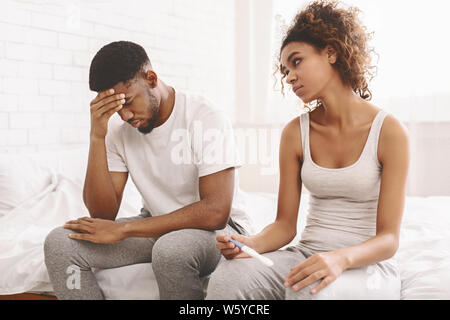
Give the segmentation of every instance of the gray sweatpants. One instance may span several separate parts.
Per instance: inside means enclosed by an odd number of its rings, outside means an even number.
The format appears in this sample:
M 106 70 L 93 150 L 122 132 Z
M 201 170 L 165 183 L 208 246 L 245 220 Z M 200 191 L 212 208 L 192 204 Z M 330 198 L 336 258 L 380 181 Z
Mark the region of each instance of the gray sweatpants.
M 56 296 L 60 299 L 85 299 L 92 300 L 105 298 L 91 268 L 103 269 L 112 268 L 141 263 L 151 263 L 159 288 L 160 299 L 194 299 L 199 300 L 204 299 L 207 280 L 211 272 L 215 269 L 221 258 L 220 252 L 215 246 L 217 234 L 226 233 L 238 234 L 236 230 L 227 225 L 226 229 L 215 231 L 208 231 L 196 229 L 185 229 L 168 233 L 158 238 L 128 238 L 118 243 L 112 244 L 98 244 L 86 241 L 71 239 L 67 236 L 75 231 L 59 227 L 51 231 L 46 238 L 44 244 L 45 262 Z M 143 209 L 139 216 L 127 218 L 117 219 L 118 222 L 140 219 L 151 216 Z M 80 275 L 78 284 L 74 286 L 69 279 L 75 269 Z
M 400 300 L 401 283 L 396 264 L 390 260 L 383 261 L 367 267 L 345 270 L 336 280 L 314 295 L 310 295 L 310 290 L 321 282 L 318 281 L 309 286 L 297 291 L 284 287 L 285 278 L 290 273 L 290 269 L 315 253 L 301 246 L 293 246 L 286 249 L 263 254 L 275 263 L 272 267 L 266 266 L 254 258 L 245 258 L 222 261 L 210 277 L 206 300 L 242 300 L 246 299 L 259 300 L 355 300 L 363 299 L 368 300 Z

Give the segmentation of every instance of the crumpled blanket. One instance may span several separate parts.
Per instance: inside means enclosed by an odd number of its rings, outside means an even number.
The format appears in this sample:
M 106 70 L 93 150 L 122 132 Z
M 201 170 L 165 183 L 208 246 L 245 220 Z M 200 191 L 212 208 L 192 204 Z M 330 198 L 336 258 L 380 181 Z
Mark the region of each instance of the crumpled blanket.
M 43 244 L 46 236 L 52 229 L 63 225 L 66 221 L 90 215 L 82 200 L 82 185 L 58 173 L 52 173 L 51 182 L 42 192 L 26 201 L 8 213 L 0 218 L 0 294 L 12 294 L 25 292 L 39 288 L 39 291 L 52 291 L 44 260 Z M 124 202 L 118 216 L 139 215 L 138 204 L 134 207 Z

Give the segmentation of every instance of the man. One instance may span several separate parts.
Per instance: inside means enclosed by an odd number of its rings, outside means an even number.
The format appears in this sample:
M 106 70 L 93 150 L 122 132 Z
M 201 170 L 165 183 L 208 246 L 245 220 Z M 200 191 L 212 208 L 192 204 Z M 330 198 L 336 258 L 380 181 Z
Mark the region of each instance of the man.
M 91 119 L 90 148 L 83 195 L 84 202 L 91 216 L 68 222 L 62 227 L 54 229 L 47 237 L 44 246 L 46 266 L 57 297 L 61 299 L 105 299 L 90 268 L 113 268 L 138 263 L 151 262 L 158 285 L 161 299 L 204 299 L 204 281 L 215 268 L 221 256 L 215 245 L 216 234 L 225 232 L 245 234 L 249 227 L 246 213 L 235 205 L 239 192 L 235 170 L 238 164 L 230 121 L 219 111 L 214 109 L 209 101 L 199 96 L 184 94 L 165 84 L 156 74 L 144 49 L 133 42 L 120 41 L 108 44 L 98 52 L 91 63 L 89 79 L 90 89 L 99 93 L 90 104 Z M 140 216 L 115 220 L 121 203 L 123 191 L 129 175 L 142 196 L 143 206 Z M 67 288 L 67 268 L 77 268 L 80 272 L 80 288 Z M 117 112 L 124 122 L 108 121 Z

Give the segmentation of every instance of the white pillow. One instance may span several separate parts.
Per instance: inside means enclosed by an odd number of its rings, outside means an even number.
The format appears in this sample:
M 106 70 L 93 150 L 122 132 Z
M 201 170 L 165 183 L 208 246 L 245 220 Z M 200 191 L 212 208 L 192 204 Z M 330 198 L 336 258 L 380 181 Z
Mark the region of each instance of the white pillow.
M 29 200 L 43 192 L 52 184 L 52 175 L 56 174 L 61 177 L 71 181 L 81 188 L 83 188 L 88 158 L 89 146 L 78 146 L 59 150 L 45 151 L 37 153 L 15 154 L 0 154 L 0 217 L 4 215 L 25 201 Z M 125 189 L 120 211 L 119 212 L 117 218 L 139 215 L 142 205 L 140 195 L 130 178 Z
M 23 154 L 0 154 L 0 217 L 6 214 L 11 210 L 42 192 L 51 182 L 51 171 L 39 161 L 39 155 Z
M 57 173 L 74 182 L 79 186 L 83 188 L 87 165 L 89 149 L 87 146 L 69 149 L 61 150 L 57 152 L 47 153 L 47 157 L 49 157 L 56 162 L 51 165 Z

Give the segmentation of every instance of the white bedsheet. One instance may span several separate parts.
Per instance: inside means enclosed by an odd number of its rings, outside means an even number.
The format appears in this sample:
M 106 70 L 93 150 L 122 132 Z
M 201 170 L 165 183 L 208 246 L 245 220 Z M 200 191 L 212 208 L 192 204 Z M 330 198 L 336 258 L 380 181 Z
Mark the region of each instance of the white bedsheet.
M 412 197 L 407 199 L 405 211 L 405 216 L 402 224 L 399 250 L 397 251 L 396 258 L 399 264 L 402 282 L 402 290 L 401 295 L 402 299 L 450 299 L 450 197 L 430 197 L 426 198 Z
M 45 268 L 43 252 L 43 242 L 49 231 L 69 220 L 88 215 L 81 198 L 82 184 L 78 181 L 74 181 L 58 173 L 52 175 L 51 184 L 38 196 L 24 203 L 12 211 L 0 218 L 0 294 L 12 294 L 24 292 L 51 292 L 52 288 Z M 400 247 L 396 255 L 401 270 L 402 284 L 401 299 L 450 299 L 450 197 L 434 197 L 426 198 L 408 197 L 401 232 Z M 96 275 L 107 299 L 158 299 L 157 285 L 150 264 L 139 264 L 115 269 L 96 270 Z M 260 230 L 274 219 L 276 210 L 276 195 L 266 194 L 246 193 L 246 201 L 249 212 L 254 221 L 256 230 Z M 140 205 L 139 196 L 134 190 L 126 188 L 124 200 L 119 216 L 130 216 L 138 214 Z M 298 225 L 298 234 L 294 242 L 298 240 L 305 223 L 308 206 L 308 195 L 302 195 L 300 214 Z

